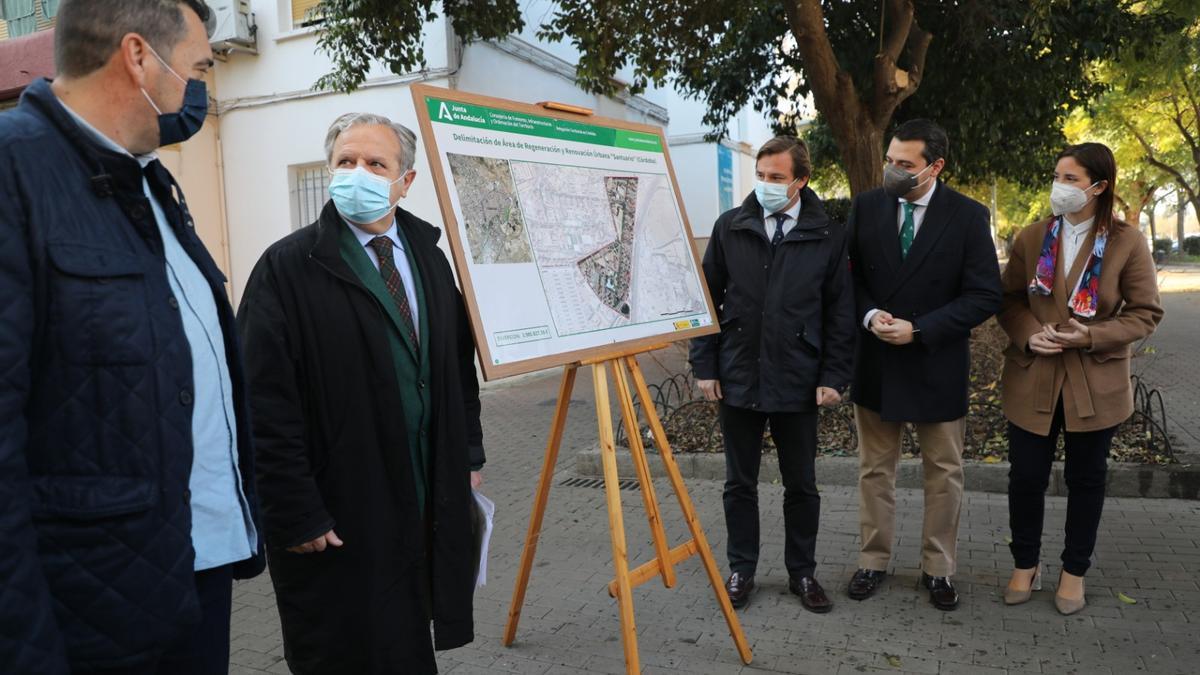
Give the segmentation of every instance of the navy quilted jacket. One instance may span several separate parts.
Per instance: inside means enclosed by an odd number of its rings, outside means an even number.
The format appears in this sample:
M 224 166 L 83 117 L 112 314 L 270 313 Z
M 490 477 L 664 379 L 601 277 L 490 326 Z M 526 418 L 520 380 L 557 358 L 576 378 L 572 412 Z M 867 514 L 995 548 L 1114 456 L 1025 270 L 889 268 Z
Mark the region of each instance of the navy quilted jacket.
M 192 457 L 192 382 L 190 354 L 178 309 L 167 280 L 161 242 L 136 160 L 100 148 L 86 138 L 52 93 L 47 80 L 30 85 L 16 109 L 0 115 L 0 670 L 13 673 L 55 673 L 78 669 L 132 665 L 155 656 L 200 619 L 195 589 L 188 486 Z M 182 245 L 204 273 L 217 297 L 233 381 L 242 477 L 254 477 L 244 384 L 232 313 L 224 294 L 224 278 L 194 232 L 192 221 L 169 174 L 156 161 L 146 174 Z M 236 577 L 252 576 L 262 570 L 262 553 L 234 568 Z M 243 486 L 252 506 L 256 501 L 252 480 Z

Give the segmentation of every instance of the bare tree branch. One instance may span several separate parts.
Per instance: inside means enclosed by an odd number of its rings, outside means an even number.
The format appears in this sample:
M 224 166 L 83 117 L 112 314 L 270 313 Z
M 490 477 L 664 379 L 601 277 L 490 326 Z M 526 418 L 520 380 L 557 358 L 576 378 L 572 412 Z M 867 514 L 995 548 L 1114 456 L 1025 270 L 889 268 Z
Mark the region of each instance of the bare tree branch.
M 1196 119 L 1197 125 L 1200 126 L 1200 99 L 1189 84 L 1186 72 L 1181 68 L 1177 73 L 1184 91 L 1186 92 Z
M 919 87 L 929 46 L 933 36 L 919 27 L 915 19 L 915 10 L 911 0 L 888 0 L 887 6 L 892 17 L 891 28 L 886 34 L 886 44 L 884 50 L 876 56 L 873 73 L 874 94 L 870 112 L 871 121 L 878 129 L 885 127 L 899 104 L 916 92 Z M 906 45 L 911 45 L 908 52 L 910 61 L 903 86 L 898 80 L 899 72 L 898 61 Z
M 1195 138 L 1187 127 L 1183 120 L 1184 114 L 1180 107 L 1178 97 L 1172 94 L 1169 99 L 1175 112 L 1175 114 L 1169 118 L 1179 131 L 1190 148 L 1193 159 L 1200 169 L 1200 145 L 1198 145 Z
M 1190 200 L 1195 204 L 1200 204 L 1200 196 L 1184 175 L 1177 169 L 1162 161 L 1156 157 L 1153 147 L 1148 142 L 1143 134 L 1127 119 L 1121 118 L 1122 122 L 1144 149 L 1149 163 L 1173 177 L 1176 183 L 1188 193 Z
M 911 0 L 887 0 L 886 4 L 891 21 L 890 30 L 885 32 L 884 47 L 879 56 L 889 59 L 893 63 L 897 62 L 908 39 L 911 27 L 914 23 L 915 9 Z

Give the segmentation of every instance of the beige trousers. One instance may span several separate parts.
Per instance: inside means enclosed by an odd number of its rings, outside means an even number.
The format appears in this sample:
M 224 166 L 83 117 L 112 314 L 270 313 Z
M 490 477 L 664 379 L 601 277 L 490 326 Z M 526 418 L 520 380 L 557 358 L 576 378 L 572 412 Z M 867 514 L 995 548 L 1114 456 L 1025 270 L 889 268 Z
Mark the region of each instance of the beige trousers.
M 963 473 L 962 458 L 965 436 L 965 417 L 950 422 L 915 424 L 923 464 L 924 504 L 921 570 L 932 576 L 950 576 L 956 573 L 957 539 L 963 492 Z M 886 571 L 890 563 L 894 536 L 896 473 L 901 453 L 902 423 L 883 421 L 877 412 L 855 405 L 855 418 L 859 442 L 860 468 L 859 472 L 861 549 L 858 566 L 864 569 Z

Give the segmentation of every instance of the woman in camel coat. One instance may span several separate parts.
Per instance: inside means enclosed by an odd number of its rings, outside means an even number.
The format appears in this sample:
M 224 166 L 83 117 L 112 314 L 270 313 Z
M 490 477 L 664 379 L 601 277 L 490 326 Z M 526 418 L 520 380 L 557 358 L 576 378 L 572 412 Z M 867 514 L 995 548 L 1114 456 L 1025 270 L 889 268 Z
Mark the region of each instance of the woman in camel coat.
M 1045 493 L 1060 432 L 1064 435 L 1068 503 L 1062 571 L 1054 601 L 1060 612 L 1068 615 L 1085 607 L 1083 577 L 1090 564 L 1104 499 L 1108 453 L 1117 427 L 1133 413 L 1133 395 L 1129 372 L 1133 345 L 1153 332 L 1163 315 L 1157 288 L 1155 267 L 1144 236 L 1136 227 L 1113 218 L 1113 198 L 1117 169 L 1111 150 L 1100 143 L 1086 143 L 1068 147 L 1057 157 L 1051 201 L 1054 217 L 1028 226 L 1019 233 L 1003 276 L 1005 296 L 999 322 L 1010 338 L 1002 379 L 1004 412 L 1009 422 L 1010 469 L 1009 500 L 1014 570 L 1005 593 L 1006 604 L 1024 603 L 1040 585 L 1040 553 Z

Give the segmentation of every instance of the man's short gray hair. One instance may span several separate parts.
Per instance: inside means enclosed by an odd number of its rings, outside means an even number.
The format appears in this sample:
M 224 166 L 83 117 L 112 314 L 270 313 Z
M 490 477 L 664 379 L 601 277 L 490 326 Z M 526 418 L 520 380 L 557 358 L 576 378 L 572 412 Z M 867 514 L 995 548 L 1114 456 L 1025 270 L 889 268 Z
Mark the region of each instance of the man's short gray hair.
M 414 133 L 406 127 L 381 115 L 355 112 L 343 114 L 332 123 L 325 138 L 325 151 L 328 163 L 332 161 L 333 148 L 336 140 L 340 134 L 354 126 L 363 125 L 378 125 L 387 127 L 395 134 L 400 144 L 401 152 L 399 160 L 402 173 L 412 169 L 415 159 L 416 137 Z

